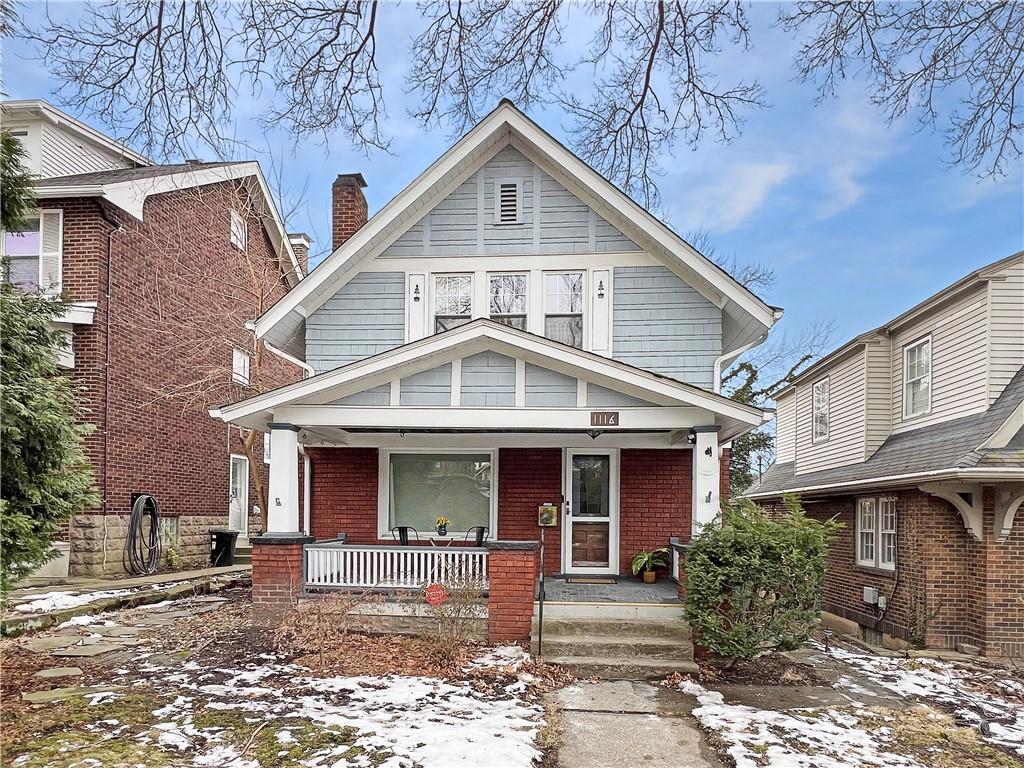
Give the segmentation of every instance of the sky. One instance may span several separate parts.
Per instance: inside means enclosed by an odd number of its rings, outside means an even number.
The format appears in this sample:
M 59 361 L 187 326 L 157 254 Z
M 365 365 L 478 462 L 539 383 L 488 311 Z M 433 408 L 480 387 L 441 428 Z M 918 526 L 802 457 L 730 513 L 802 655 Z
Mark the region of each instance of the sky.
M 776 331 L 794 335 L 817 322 L 834 323 L 833 346 L 888 320 L 972 270 L 1024 248 L 1024 176 L 1019 162 L 1005 178 L 982 181 L 951 166 L 941 137 L 909 117 L 890 126 L 869 101 L 863 81 L 844 81 L 837 97 L 817 102 L 815 87 L 798 81 L 791 63 L 796 44 L 791 35 L 773 26 L 777 7 L 762 2 L 751 6 L 751 50 L 728 49 L 712 64 L 724 77 L 757 78 L 764 86 L 769 107 L 746 112 L 741 135 L 727 145 L 706 140 L 696 150 L 682 145 L 662 163 L 663 218 L 681 235 L 705 230 L 717 249 L 745 262 L 761 262 L 775 269 L 776 285 L 760 292 L 765 300 L 787 310 Z M 338 173 L 362 172 L 371 216 L 457 139 L 445 127 L 423 128 L 407 115 L 417 100 L 404 89 L 405 50 L 417 20 L 415 4 L 385 5 L 380 21 L 387 52 L 379 62 L 389 115 L 384 128 L 391 141 L 390 152 L 361 153 L 340 133 L 324 143 L 314 140 L 298 142 L 281 132 L 269 131 L 257 120 L 261 99 L 240 96 L 236 104 L 236 132 L 258 150 L 249 154 L 280 175 L 286 197 L 303 203 L 287 223 L 290 231 L 307 231 L 317 242 L 313 249 L 325 249 L 330 237 L 329 204 L 331 183 Z M 9 98 L 45 98 L 66 109 L 52 94 L 58 84 L 33 57 L 36 51 L 23 41 L 7 40 L 0 52 L 5 92 Z M 565 138 L 566 116 L 555 107 L 531 109 L 528 114 L 557 138 Z M 565 30 L 566 44 L 581 50 L 590 34 L 582 25 Z M 82 11 L 78 3 L 51 4 L 50 14 L 71 16 Z M 30 25 L 43 11 L 42 4 L 27 3 L 21 9 Z M 571 87 L 586 89 L 592 71 L 576 71 Z M 101 131 L 116 133 L 90 115 L 69 111 Z

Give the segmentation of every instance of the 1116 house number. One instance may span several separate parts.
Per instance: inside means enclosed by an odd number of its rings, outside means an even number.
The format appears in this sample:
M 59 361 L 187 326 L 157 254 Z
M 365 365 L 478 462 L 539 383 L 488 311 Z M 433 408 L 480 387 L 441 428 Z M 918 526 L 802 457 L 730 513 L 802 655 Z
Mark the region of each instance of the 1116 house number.
M 600 412 L 596 411 L 591 413 L 591 426 L 619 426 L 619 412 Z

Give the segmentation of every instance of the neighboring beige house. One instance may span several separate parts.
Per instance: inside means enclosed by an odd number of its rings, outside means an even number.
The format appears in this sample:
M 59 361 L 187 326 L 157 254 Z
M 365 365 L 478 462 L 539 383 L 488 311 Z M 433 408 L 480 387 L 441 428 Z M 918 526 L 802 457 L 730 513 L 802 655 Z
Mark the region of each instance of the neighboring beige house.
M 979 646 L 988 653 L 1024 651 L 1024 515 L 1017 514 L 1024 495 L 1024 255 L 1020 252 L 973 272 L 880 327 L 856 337 L 823 358 L 777 396 L 777 461 L 747 496 L 768 505 L 786 492 L 798 494 L 814 517 L 838 516 L 847 526 L 832 549 L 823 598 L 824 609 L 865 627 L 869 637 L 878 632 L 922 644 Z

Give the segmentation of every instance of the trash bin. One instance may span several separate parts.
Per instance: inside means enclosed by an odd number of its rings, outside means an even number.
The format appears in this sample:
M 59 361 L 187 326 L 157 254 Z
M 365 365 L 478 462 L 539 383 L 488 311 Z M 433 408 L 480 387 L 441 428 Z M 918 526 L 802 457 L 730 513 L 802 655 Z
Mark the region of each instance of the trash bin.
M 219 567 L 234 565 L 236 543 L 239 532 L 227 529 L 211 529 L 211 557 L 210 561 L 212 566 Z

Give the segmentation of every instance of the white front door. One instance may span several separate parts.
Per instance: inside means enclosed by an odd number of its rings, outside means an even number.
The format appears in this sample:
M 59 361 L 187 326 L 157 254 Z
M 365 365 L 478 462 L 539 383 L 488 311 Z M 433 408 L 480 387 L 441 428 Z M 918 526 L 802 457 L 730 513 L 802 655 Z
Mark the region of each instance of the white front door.
M 240 531 L 242 536 L 247 535 L 248 516 L 249 478 L 248 460 L 245 456 L 231 455 L 230 462 L 229 529 Z
M 564 573 L 615 574 L 619 573 L 619 453 L 613 449 L 566 449 L 563 485 L 566 502 L 563 512 L 562 559 Z

